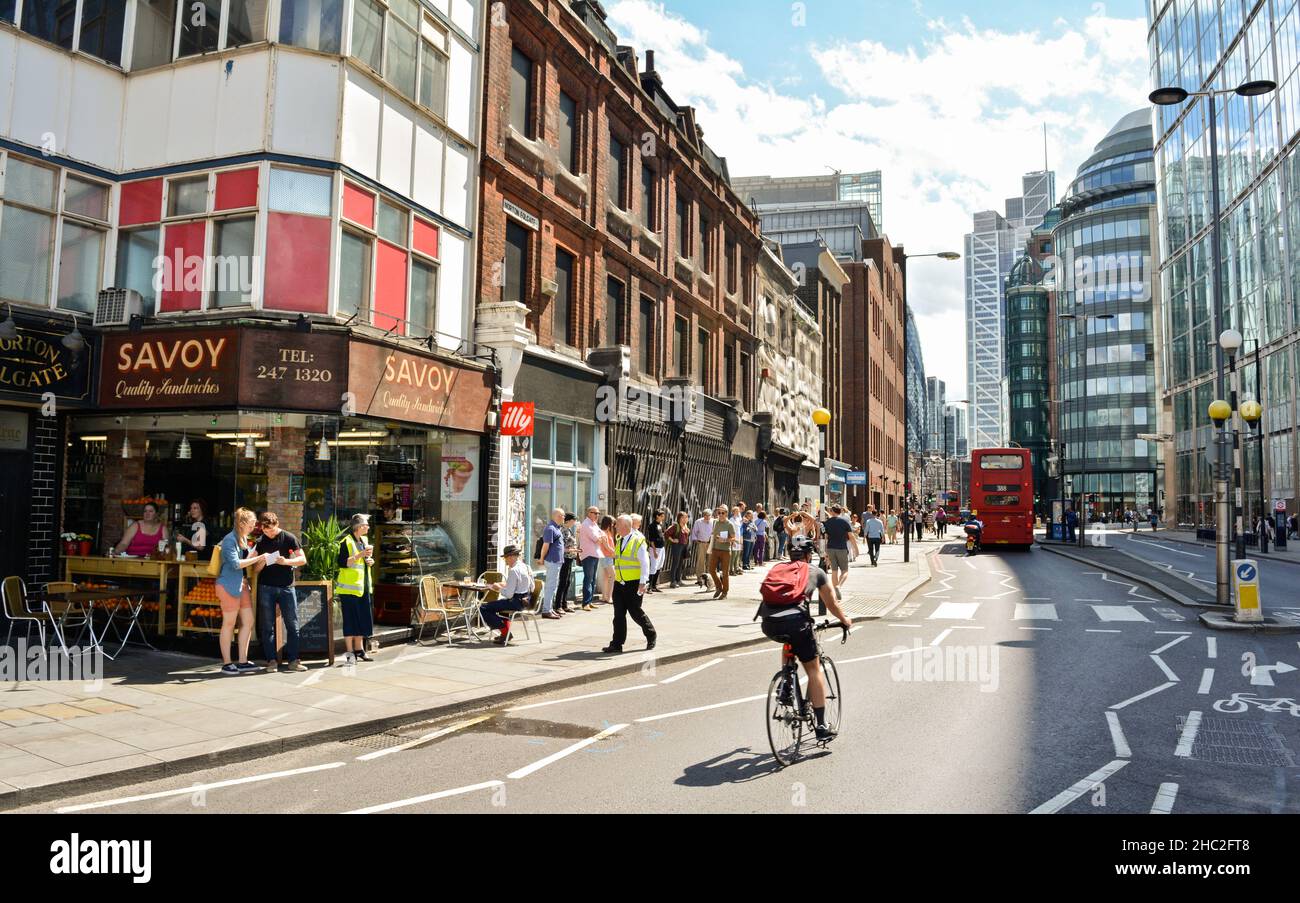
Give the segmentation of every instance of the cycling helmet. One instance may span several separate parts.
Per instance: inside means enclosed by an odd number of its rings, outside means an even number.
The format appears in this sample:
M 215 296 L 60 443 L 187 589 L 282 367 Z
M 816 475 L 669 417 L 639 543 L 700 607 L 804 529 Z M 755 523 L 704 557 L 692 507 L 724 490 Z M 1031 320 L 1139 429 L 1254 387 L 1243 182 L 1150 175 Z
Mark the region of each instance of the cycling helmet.
M 792 558 L 796 556 L 805 556 L 809 554 L 813 548 L 814 544 L 811 538 L 804 534 L 796 534 L 789 539 L 788 548 Z

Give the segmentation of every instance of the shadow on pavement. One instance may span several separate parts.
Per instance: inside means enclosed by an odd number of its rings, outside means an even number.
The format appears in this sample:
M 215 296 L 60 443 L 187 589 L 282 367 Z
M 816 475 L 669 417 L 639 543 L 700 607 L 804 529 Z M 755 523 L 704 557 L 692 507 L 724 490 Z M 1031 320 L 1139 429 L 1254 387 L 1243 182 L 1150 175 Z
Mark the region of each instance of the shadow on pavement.
M 758 753 L 745 746 L 686 767 L 682 776 L 674 782 L 680 786 L 697 787 L 716 787 L 728 784 L 744 783 L 774 774 L 782 770 L 769 751 Z

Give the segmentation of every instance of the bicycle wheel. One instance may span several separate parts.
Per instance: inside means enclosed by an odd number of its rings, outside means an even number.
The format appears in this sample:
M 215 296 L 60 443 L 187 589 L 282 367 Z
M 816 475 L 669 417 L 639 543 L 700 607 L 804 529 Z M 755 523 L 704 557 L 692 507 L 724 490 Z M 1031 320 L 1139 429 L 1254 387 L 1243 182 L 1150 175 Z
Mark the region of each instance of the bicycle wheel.
M 823 655 L 821 659 L 823 673 L 826 684 L 826 723 L 831 730 L 837 733 L 841 731 L 843 723 L 843 702 L 840 682 L 834 662 L 829 656 Z
M 797 708 L 798 700 L 798 686 L 789 686 L 790 676 L 783 670 L 776 673 L 770 684 L 766 705 L 766 721 L 770 747 L 775 758 L 782 767 L 791 765 L 798 758 L 804 724 Z

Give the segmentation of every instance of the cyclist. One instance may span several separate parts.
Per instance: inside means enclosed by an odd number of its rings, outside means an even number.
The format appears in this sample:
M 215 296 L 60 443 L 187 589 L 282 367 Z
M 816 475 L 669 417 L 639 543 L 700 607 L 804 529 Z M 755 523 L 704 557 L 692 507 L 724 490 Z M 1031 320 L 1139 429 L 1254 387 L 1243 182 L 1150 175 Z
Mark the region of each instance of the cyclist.
M 826 724 L 826 683 L 824 679 L 809 604 L 816 594 L 846 631 L 852 623 L 837 601 L 829 576 L 819 568 L 812 566 L 809 560 L 814 546 L 813 540 L 807 534 L 795 533 L 790 538 L 787 548 L 791 561 L 773 568 L 769 580 L 790 568 L 787 576 L 797 576 L 806 569 L 806 576 L 800 603 L 780 607 L 764 600 L 757 613 L 762 617 L 762 631 L 770 640 L 789 645 L 807 673 L 807 694 L 816 718 L 815 738 L 822 742 L 832 740 L 837 735 Z

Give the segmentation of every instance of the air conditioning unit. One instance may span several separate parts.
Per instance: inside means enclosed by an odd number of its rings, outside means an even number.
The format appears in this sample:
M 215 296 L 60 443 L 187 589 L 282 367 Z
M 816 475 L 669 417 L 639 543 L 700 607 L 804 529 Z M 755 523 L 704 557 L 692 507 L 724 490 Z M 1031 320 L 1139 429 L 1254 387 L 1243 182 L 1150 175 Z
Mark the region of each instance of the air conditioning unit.
M 143 298 L 136 290 L 121 288 L 109 288 L 99 291 L 92 325 L 97 327 L 129 325 L 132 316 L 143 316 Z

